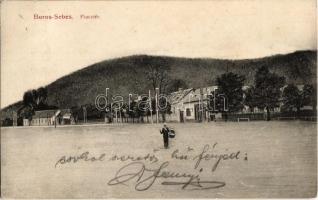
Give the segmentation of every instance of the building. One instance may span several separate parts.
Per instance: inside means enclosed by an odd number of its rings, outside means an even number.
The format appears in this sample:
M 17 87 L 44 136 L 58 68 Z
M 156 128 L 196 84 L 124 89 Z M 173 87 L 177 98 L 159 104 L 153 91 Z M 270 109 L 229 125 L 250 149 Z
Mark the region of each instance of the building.
M 33 115 L 31 120 L 27 119 L 23 119 L 23 125 L 26 126 L 50 126 L 59 125 L 74 124 L 74 119 L 71 113 L 70 109 L 64 109 L 58 110 L 60 109 L 56 109 L 54 110 L 45 110 L 35 111 L 34 115 Z
M 172 121 L 184 122 L 185 119 L 184 112 L 185 109 L 183 104 L 183 100 L 192 90 L 193 89 L 188 89 L 182 90 L 184 89 L 179 89 L 178 91 L 171 93 L 168 97 L 168 101 L 170 102 L 171 106 L 171 114 L 169 115 L 167 120 Z
M 24 125 L 35 126 L 47 126 L 54 125 L 55 123 L 55 121 L 60 111 L 58 110 L 42 110 L 40 111 L 35 111 L 34 115 L 33 115 L 31 120 L 28 124 L 27 121 L 29 120 L 24 119 Z
M 198 88 L 192 88 L 184 90 L 180 89 L 176 92 L 171 93 L 168 97 L 168 101 L 170 102 L 171 106 L 171 111 L 172 113 L 167 120 L 172 121 L 182 122 L 189 121 L 202 121 L 211 119 L 211 113 L 208 111 L 207 106 L 209 102 L 209 95 L 211 95 L 211 92 L 217 89 L 217 86 L 208 86 L 210 87 Z
M 213 105 L 209 105 L 213 94 L 211 93 L 218 89 L 218 86 L 209 86 L 209 87 L 185 89 L 185 90 L 180 89 L 177 91 L 172 93 L 168 96 L 168 100 L 171 105 L 171 110 L 172 114 L 168 118 L 169 121 L 183 122 L 188 121 L 211 121 L 215 120 L 222 119 L 222 113 L 214 109 Z M 235 114 L 243 114 L 256 113 L 261 114 L 265 113 L 266 110 L 255 107 L 253 110 L 246 105 L 244 105 L 243 109 Z M 280 107 L 275 108 L 273 112 L 277 113 L 281 111 L 282 102 L 280 102 Z M 242 89 L 244 91 L 248 90 L 251 86 L 243 86 Z M 219 101 L 223 102 L 221 95 L 217 97 Z M 303 86 L 296 86 L 301 90 Z M 245 94 L 243 91 L 243 98 L 245 98 Z M 223 105 L 227 105 L 224 101 Z M 285 88 L 281 88 L 282 91 Z M 226 102 L 225 97 L 224 96 L 224 100 Z M 223 108 L 226 110 L 226 107 Z
M 29 119 L 24 118 L 23 121 L 23 126 L 30 126 L 30 122 L 31 123 Z
M 70 109 L 61 109 L 59 114 L 58 115 L 58 121 L 60 125 L 64 125 L 75 124 L 75 121 Z

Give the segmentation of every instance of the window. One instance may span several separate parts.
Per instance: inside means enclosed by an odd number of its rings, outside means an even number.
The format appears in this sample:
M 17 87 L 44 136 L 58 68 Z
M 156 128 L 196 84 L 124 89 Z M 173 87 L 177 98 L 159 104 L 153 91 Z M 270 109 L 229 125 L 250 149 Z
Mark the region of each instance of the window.
M 191 116 L 191 113 L 190 108 L 187 108 L 186 111 L 186 116 Z

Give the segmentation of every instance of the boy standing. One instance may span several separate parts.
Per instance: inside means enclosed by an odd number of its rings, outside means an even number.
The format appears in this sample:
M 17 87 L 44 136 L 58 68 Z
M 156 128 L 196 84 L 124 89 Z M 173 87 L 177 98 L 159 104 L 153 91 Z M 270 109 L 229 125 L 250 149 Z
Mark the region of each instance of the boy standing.
M 166 124 L 164 122 L 164 126 L 160 132 L 162 134 L 163 134 L 164 147 L 167 149 L 169 145 L 169 131 L 170 131 Z

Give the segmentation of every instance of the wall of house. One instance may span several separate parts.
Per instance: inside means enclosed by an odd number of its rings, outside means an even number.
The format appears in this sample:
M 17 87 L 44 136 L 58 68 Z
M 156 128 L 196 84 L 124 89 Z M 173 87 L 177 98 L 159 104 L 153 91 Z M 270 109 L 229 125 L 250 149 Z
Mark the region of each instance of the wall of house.
M 23 126 L 30 126 L 30 121 L 27 119 L 23 119 Z
M 190 102 L 192 103 L 188 103 L 172 105 L 171 108 L 172 113 L 169 117 L 169 121 L 172 121 L 181 122 L 180 116 L 183 111 L 183 115 L 184 121 L 194 121 L 195 119 L 195 105 L 198 103 L 194 102 Z
M 167 121 L 174 122 L 180 122 L 180 108 L 176 105 L 172 105 L 171 108 L 171 113 L 169 116 L 168 114 Z
M 181 115 L 183 112 L 183 119 L 184 121 L 187 120 L 186 115 L 185 109 L 185 105 L 182 103 L 177 103 L 179 104 L 175 104 L 171 105 L 171 112 L 172 112 L 167 119 L 172 122 L 181 122 Z
M 33 126 L 41 126 L 54 125 L 50 122 L 52 121 L 51 118 L 34 118 L 36 119 L 32 119 L 31 124 Z
M 195 120 L 195 103 L 188 103 L 184 104 L 184 115 L 186 120 Z

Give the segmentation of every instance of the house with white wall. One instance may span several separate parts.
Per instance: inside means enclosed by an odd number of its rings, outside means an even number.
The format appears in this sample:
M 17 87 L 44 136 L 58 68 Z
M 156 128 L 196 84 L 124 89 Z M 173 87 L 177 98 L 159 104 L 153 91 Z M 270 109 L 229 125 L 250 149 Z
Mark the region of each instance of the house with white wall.
M 23 119 L 23 125 L 26 126 L 54 126 L 55 124 L 58 125 L 74 124 L 74 119 L 71 113 L 70 109 L 56 109 L 52 110 L 43 110 L 35 111 L 33 116 L 31 120 L 27 119 Z

